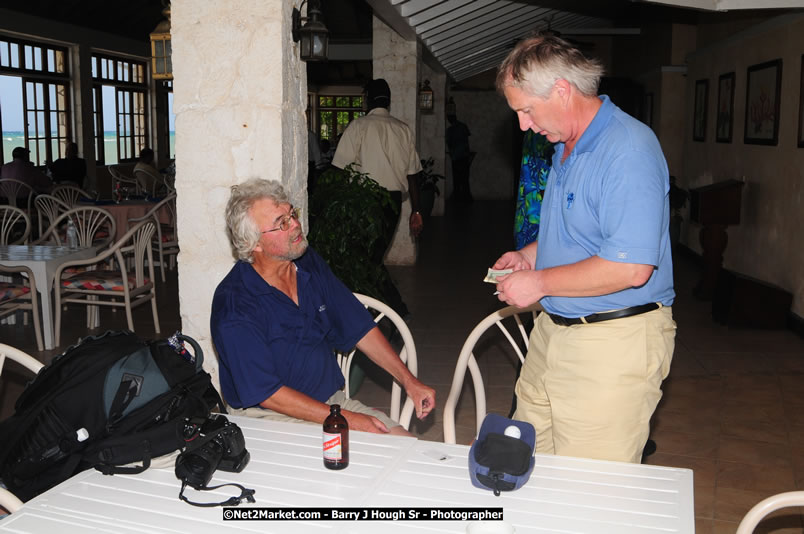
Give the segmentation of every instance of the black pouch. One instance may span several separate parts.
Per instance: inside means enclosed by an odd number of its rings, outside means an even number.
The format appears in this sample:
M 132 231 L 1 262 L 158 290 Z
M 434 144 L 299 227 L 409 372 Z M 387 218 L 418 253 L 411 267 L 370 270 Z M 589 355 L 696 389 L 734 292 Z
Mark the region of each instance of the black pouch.
M 475 451 L 475 459 L 477 463 L 488 467 L 490 472 L 507 473 L 516 476 L 523 475 L 529 470 L 532 450 L 523 440 L 496 433 L 490 433 L 478 446 Z
M 468 457 L 471 482 L 476 487 L 493 491 L 498 497 L 502 491 L 511 491 L 519 488 L 527 481 L 534 466 L 533 452 L 535 447 L 535 429 L 528 423 L 513 420 L 494 414 L 487 414 L 476 439 L 472 446 Z M 519 438 L 512 437 L 503 433 L 511 426 L 517 427 Z

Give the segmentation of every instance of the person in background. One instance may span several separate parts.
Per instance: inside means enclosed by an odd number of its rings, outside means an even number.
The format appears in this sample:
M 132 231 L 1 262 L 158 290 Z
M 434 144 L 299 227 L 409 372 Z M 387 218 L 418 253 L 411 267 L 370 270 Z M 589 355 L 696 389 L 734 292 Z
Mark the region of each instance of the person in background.
M 469 140 L 471 133 L 467 125 L 457 119 L 456 114 L 452 113 L 447 116 L 450 125 L 446 131 L 446 145 L 451 158 L 454 183 L 454 188 L 452 196 L 454 200 L 472 203 L 473 199 L 470 188 L 469 176 L 471 163 L 473 158 L 473 154 L 470 149 Z
M 65 157 L 56 160 L 48 165 L 52 177 L 55 182 L 61 184 L 74 185 L 80 188 L 84 188 L 84 183 L 87 173 L 86 161 L 82 158 L 78 157 L 78 145 L 73 142 L 68 142 L 65 149 Z
M 146 147 L 141 150 L 139 158 L 133 170 L 135 177 L 139 183 L 143 193 L 148 194 L 153 191 L 154 183 L 161 183 L 162 179 L 160 173 L 154 165 L 154 151 L 150 148 Z
M 410 233 L 415 238 L 423 229 L 423 220 L 419 208 L 418 176 L 422 168 L 412 132 L 406 124 L 390 115 L 391 91 L 385 79 L 375 79 L 368 83 L 364 93 L 368 111 L 367 115 L 353 120 L 342 134 L 332 161 L 333 166 L 342 169 L 355 162 L 357 171 L 368 174 L 371 179 L 390 192 L 392 202 L 386 209 L 386 216 L 398 218 L 401 214 L 401 206 L 405 196 L 409 196 L 411 203 L 411 214 L 409 220 Z M 409 311 L 386 269 L 383 284 L 383 299 L 403 318 L 409 316 Z M 385 269 L 383 259 L 392 242 L 396 228 L 394 224 L 381 238 L 375 257 L 369 259 Z
M 498 298 L 507 304 L 523 308 L 540 301 L 545 311 L 536 318 L 530 337 L 528 353 L 516 386 L 517 408 L 513 418 L 534 424 L 537 437 L 537 452 L 639 463 L 649 434 L 649 422 L 661 396 L 661 383 L 668 374 L 673 352 L 676 326 L 671 315 L 674 293 L 669 234 L 669 172 L 659 143 L 651 129 L 619 109 L 604 95 L 596 95 L 603 67 L 557 36 L 541 35 L 519 42 L 498 70 L 497 86 L 518 116 L 521 130 L 532 129 L 556 144 L 543 201 L 538 239 L 519 250 L 505 253 L 493 264 L 495 269 L 513 269 L 513 273 L 498 278 Z
M 30 151 L 24 147 L 15 147 L 12 152 L 12 161 L 3 165 L 0 169 L 0 179 L 15 179 L 28 185 L 37 193 L 46 193 L 50 191 L 53 185 L 51 179 L 36 168 L 29 160 L 29 155 Z
M 308 244 L 298 218 L 298 212 L 289 202 L 282 185 L 277 182 L 254 178 L 233 187 L 226 209 L 226 223 L 231 244 L 238 261 L 218 286 L 214 294 L 210 323 L 213 340 L 219 356 L 222 393 L 234 414 L 322 424 L 329 413 L 329 404 L 340 404 L 351 429 L 377 433 L 409 434 L 395 422 L 380 412 L 343 395 L 344 378 L 333 350 L 347 351 L 356 346 L 373 361 L 388 372 L 400 383 L 414 403 L 417 416 L 423 419 L 435 406 L 435 392 L 414 377 L 389 344 L 364 306 L 335 276 L 320 256 Z

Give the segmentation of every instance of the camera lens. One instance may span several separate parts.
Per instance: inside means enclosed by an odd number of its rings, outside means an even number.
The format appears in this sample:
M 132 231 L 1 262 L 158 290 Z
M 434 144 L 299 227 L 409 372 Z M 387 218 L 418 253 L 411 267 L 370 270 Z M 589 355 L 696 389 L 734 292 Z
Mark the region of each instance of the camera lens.
M 213 439 L 210 439 L 192 450 L 185 451 L 184 453 L 180 454 L 176 461 L 175 472 L 176 476 L 187 484 L 197 489 L 208 484 L 219 464 L 224 451 L 220 443 Z

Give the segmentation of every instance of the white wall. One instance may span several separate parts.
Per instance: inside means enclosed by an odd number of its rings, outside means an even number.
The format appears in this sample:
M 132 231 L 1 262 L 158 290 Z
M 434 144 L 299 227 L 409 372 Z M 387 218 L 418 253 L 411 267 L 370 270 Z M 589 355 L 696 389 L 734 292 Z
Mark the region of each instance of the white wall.
M 724 267 L 778 286 L 793 293 L 793 312 L 804 317 L 804 247 L 801 242 L 804 231 L 804 148 L 797 147 L 799 117 L 800 113 L 802 53 L 804 49 L 804 15 L 788 16 L 757 25 L 707 48 L 700 49 L 688 57 L 686 117 L 683 175 L 679 177 L 680 185 L 695 187 L 729 179 L 745 179 L 742 195 L 741 224 L 728 228 L 729 243 L 725 252 Z M 745 144 L 743 140 L 746 100 L 747 67 L 775 59 L 782 59 L 782 70 L 779 138 L 776 146 Z M 736 73 L 734 104 L 734 128 L 732 143 L 715 143 L 715 117 L 718 77 L 732 70 Z M 700 79 L 709 79 L 708 117 L 705 142 L 696 142 L 691 140 L 694 82 Z M 698 235 L 701 226 L 688 223 L 682 241 L 699 252 Z

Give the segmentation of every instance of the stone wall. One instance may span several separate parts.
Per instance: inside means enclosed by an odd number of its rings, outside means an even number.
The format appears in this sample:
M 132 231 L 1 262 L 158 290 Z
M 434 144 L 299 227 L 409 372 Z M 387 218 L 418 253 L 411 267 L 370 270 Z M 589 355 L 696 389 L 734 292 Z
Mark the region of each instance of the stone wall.
M 407 41 L 376 17 L 373 17 L 373 36 L 372 49 L 374 78 L 384 78 L 389 84 L 391 91 L 391 114 L 408 125 L 416 136 L 416 130 L 418 109 L 417 105 L 420 46 L 417 41 Z M 386 256 L 385 262 L 389 264 L 409 265 L 415 263 L 417 251 L 415 242 L 410 234 L 408 221 L 411 213 L 410 202 L 404 201 L 399 224 L 391 247 Z
M 172 0 L 172 34 L 175 87 L 177 195 L 178 233 L 181 249 L 178 259 L 180 305 L 183 331 L 197 339 L 208 356 L 205 363 L 214 374 L 216 366 L 209 325 L 211 302 L 216 286 L 233 265 L 234 260 L 225 231 L 224 211 L 231 186 L 254 176 L 278 180 L 284 183 L 294 204 L 306 210 L 306 132 L 304 114 L 306 103 L 306 80 L 304 64 L 298 59 L 298 47 L 290 38 L 291 5 L 283 0 Z
M 451 94 L 456 104 L 456 116 L 467 125 L 471 133 L 469 140 L 471 149 L 476 155 L 470 170 L 470 188 L 475 199 L 513 199 L 519 171 L 519 159 L 521 155 L 521 135 L 515 114 L 508 106 L 504 98 L 494 90 L 453 90 Z

